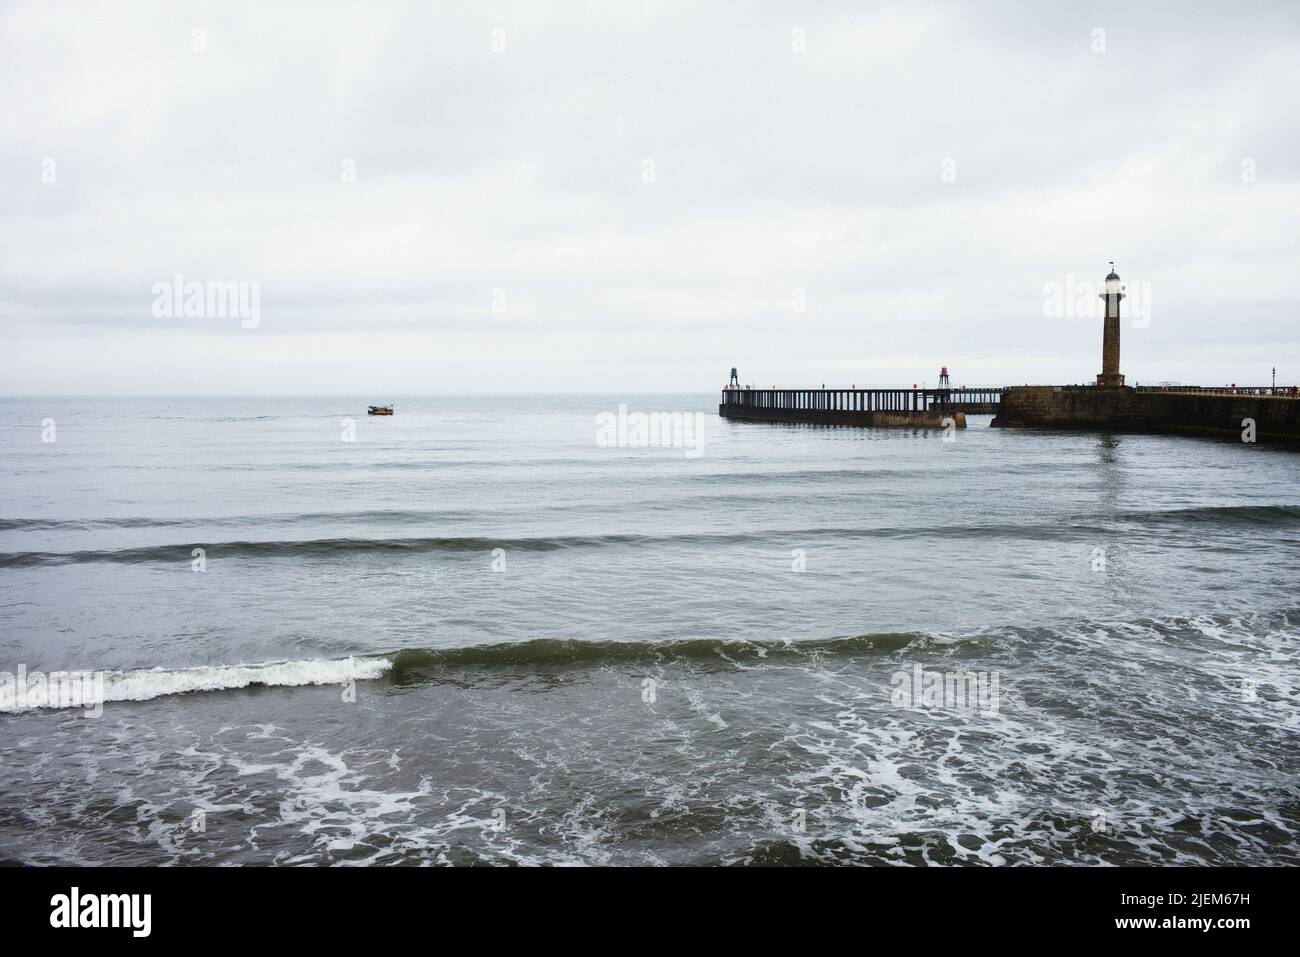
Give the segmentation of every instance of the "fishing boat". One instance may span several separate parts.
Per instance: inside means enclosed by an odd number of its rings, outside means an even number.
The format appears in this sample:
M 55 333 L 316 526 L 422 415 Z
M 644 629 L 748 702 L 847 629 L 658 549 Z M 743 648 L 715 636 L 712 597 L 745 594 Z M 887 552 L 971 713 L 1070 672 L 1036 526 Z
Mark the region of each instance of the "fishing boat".
M 373 405 L 368 407 L 368 415 L 394 415 L 394 409 L 392 405 L 384 406 L 375 406 Z

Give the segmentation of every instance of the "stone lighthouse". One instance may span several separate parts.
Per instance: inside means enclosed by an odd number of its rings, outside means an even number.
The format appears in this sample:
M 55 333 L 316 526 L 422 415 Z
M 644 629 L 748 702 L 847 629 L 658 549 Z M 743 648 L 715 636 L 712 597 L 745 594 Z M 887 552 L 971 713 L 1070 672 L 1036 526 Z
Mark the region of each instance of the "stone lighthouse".
M 1100 295 L 1105 307 L 1103 342 L 1102 369 L 1097 378 L 1097 386 L 1102 387 L 1113 387 L 1124 386 L 1124 376 L 1119 372 L 1120 354 L 1120 302 L 1125 296 L 1120 278 L 1116 272 L 1111 261 L 1111 271 L 1104 279 L 1104 290 Z

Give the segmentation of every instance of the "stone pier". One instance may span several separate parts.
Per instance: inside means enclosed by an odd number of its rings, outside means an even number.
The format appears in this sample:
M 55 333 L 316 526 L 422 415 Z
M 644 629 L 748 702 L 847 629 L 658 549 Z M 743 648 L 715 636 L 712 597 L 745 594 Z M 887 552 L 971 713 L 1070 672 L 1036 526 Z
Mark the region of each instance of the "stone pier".
M 1005 388 L 993 426 L 1069 430 L 1090 430 L 1218 436 L 1240 439 L 1252 420 L 1257 441 L 1300 441 L 1300 396 L 1273 394 L 1238 394 L 1232 391 L 1135 389 L 1131 387 L 1099 386 L 1027 386 Z

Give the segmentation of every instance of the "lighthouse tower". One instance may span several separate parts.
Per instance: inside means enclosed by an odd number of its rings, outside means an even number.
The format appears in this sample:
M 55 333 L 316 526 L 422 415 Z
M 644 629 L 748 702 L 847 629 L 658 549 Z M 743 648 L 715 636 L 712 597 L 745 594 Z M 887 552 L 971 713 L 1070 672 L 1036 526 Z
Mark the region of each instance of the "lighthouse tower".
M 1114 262 L 1111 261 L 1111 271 L 1104 279 L 1104 291 L 1099 295 L 1105 305 L 1102 366 L 1101 372 L 1097 377 L 1097 385 L 1101 387 L 1113 387 L 1124 386 L 1124 376 L 1119 372 L 1120 352 L 1120 302 L 1125 296 L 1120 278 L 1114 269 Z

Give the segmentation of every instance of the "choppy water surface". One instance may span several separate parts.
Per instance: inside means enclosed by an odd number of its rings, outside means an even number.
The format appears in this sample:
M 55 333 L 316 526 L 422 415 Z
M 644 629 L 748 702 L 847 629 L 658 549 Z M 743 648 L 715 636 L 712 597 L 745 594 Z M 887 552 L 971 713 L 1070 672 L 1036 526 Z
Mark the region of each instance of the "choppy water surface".
M 366 418 L 367 399 L 4 400 L 0 405 L 0 671 L 102 671 L 103 715 L 48 708 L 0 713 L 0 859 L 32 863 L 1298 863 L 1297 651 L 1300 622 L 1300 453 L 1201 439 L 991 430 L 980 416 L 950 444 L 931 433 L 735 423 L 718 419 L 713 396 L 399 400 L 393 418 Z M 700 449 L 602 447 L 595 419 L 622 403 L 634 411 L 703 412 Z M 977 676 L 985 693 L 908 703 L 900 694 L 952 674 Z M 42 420 L 55 420 L 55 442 L 42 442 Z

